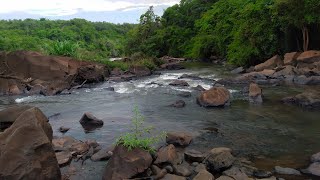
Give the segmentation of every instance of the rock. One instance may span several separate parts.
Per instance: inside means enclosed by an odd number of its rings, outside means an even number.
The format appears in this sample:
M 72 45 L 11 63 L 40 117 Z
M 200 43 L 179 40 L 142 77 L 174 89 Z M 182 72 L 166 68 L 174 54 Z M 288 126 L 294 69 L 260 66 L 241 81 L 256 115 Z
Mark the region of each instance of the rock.
M 297 170 L 290 168 L 285 168 L 278 166 L 277 166 L 274 168 L 276 173 L 278 174 L 287 175 L 301 175 L 301 173 Z
M 89 129 L 97 127 L 99 127 L 103 126 L 104 122 L 101 120 L 97 118 L 90 113 L 86 112 L 88 113 L 84 113 L 84 114 L 80 120 L 80 124 L 85 128 L 83 129 Z
M 59 130 L 61 133 L 65 133 L 71 129 L 66 127 L 61 126 L 59 129 Z
M 174 86 L 189 86 L 189 85 L 186 81 L 182 80 L 174 80 L 174 81 L 169 84 L 169 85 Z
M 286 67 L 285 65 L 283 69 L 279 71 L 274 73 L 273 76 L 273 77 L 277 78 L 281 78 L 281 76 L 295 76 L 297 73 L 297 69 L 294 67 L 290 65 L 287 65 Z
M 55 151 L 60 150 L 69 150 L 71 148 L 72 144 L 78 143 L 80 141 L 78 141 L 72 137 L 68 136 L 64 136 L 64 137 L 57 138 L 53 138 L 52 143 L 53 147 Z
M 172 144 L 176 146 L 187 146 L 191 143 L 192 139 L 192 134 L 187 132 L 170 132 L 168 133 L 167 134 L 166 141 L 168 144 Z
M 262 97 L 262 90 L 257 84 L 253 83 L 251 83 L 249 87 L 249 101 L 252 103 L 261 103 L 263 102 Z
M 103 161 L 108 160 L 112 157 L 113 153 L 111 149 L 109 148 L 105 149 L 103 149 L 92 155 L 91 158 L 92 161 Z
M 133 74 L 137 76 L 138 77 L 147 76 L 151 75 L 151 73 L 150 69 L 146 68 L 148 67 L 142 66 L 131 66 L 128 71 Z
M 261 170 L 256 170 L 253 172 L 253 176 L 259 178 L 268 178 L 272 176 L 274 174 L 272 172 Z
M 186 180 L 186 178 L 184 177 L 171 174 L 166 174 L 162 180 Z
M 197 165 L 194 171 L 197 172 L 201 172 L 199 171 L 206 170 L 207 169 L 205 164 L 204 164 L 201 163 Z
M 219 148 L 214 148 L 210 150 L 210 154 L 215 155 L 217 155 L 221 153 L 226 152 L 232 153 L 232 149 L 224 147 L 217 147 Z
M 185 107 L 186 103 L 182 100 L 177 100 L 176 102 L 170 105 L 171 106 L 177 108 L 181 108 Z
M 320 176 L 320 162 L 314 162 L 316 163 L 312 163 L 306 170 L 307 173 L 310 174 L 314 175 L 315 176 Z
M 178 94 L 178 96 L 183 97 L 191 97 L 191 93 L 189 92 L 182 92 Z
M 197 85 L 199 86 L 193 87 L 194 90 L 199 91 L 205 91 L 207 89 L 204 89 L 201 85 Z
M 68 151 L 63 151 L 59 152 L 56 152 L 55 154 L 58 161 L 59 166 L 61 167 L 66 165 L 70 163 L 72 159 L 72 156 L 70 152 Z
M 51 143 L 53 131 L 46 117 L 38 108 L 31 107 L 23 112 L 22 107 L 20 112 L 6 115 L 9 120 L 13 117 L 16 117 L 12 125 L 3 132 L 0 133 L 0 162 L 1 166 L 0 171 L 0 179 L 61 179 L 61 175 L 57 159 Z M 0 122 L 4 120 L 0 120 Z
M 160 60 L 166 63 L 178 62 L 182 62 L 187 60 L 184 58 L 176 58 L 168 56 L 164 56 L 160 58 Z
M 317 153 L 311 156 L 311 162 L 320 162 L 320 152 L 318 153 Z
M 115 90 L 115 88 L 113 87 L 109 87 L 105 88 L 102 88 L 107 91 L 111 91 L 114 92 Z
M 211 173 L 212 172 L 220 172 L 232 166 L 235 160 L 235 159 L 231 153 L 227 151 L 223 151 L 225 152 L 217 153 L 210 153 L 208 157 L 206 158 L 205 162 Z
M 27 110 L 33 108 L 30 106 L 15 106 L 8 108 L 4 110 L 0 111 L 0 130 L 4 130 L 11 126 L 16 120 L 19 116 Z
M 189 177 L 192 173 L 190 169 L 185 165 L 174 165 L 173 168 L 175 174 L 181 176 L 185 177 Z
M 296 76 L 293 80 L 293 81 L 295 84 L 304 85 L 308 84 L 311 80 L 311 78 L 309 77 L 304 76 L 306 75 L 299 75 L 301 76 Z
M 229 105 L 230 101 L 230 93 L 226 88 L 222 87 L 214 87 L 209 90 L 202 92 L 198 98 L 197 97 L 197 102 L 200 106 L 209 107 L 219 107 Z
M 0 78 L 0 94 L 9 95 L 26 93 L 30 90 L 29 94 L 36 94 L 53 95 L 58 94 L 67 89 L 71 89 L 72 87 L 87 83 L 92 83 L 104 81 L 105 77 L 109 75 L 106 66 L 90 62 L 78 61 L 68 57 L 48 56 L 39 53 L 28 51 L 15 51 L 8 53 L 1 53 L 0 58 L 0 72 L 4 72 L 4 76 Z M 5 66 L 1 64 L 6 64 Z M 14 77 L 11 75 L 14 74 Z
M 87 144 L 79 141 L 80 142 L 77 142 L 73 143 L 69 149 L 73 155 L 81 155 L 85 154 L 89 149 L 91 147 Z
M 283 98 L 282 101 L 284 103 L 288 104 L 292 104 L 300 106 L 305 108 L 318 109 L 320 108 L 320 92 L 318 91 L 313 91 L 309 90 L 295 96 Z
M 320 51 L 316 51 L 312 50 L 310 51 L 306 51 L 299 55 L 297 59 L 298 64 L 301 63 L 312 63 L 320 61 Z
M 99 146 L 98 142 L 96 140 L 90 139 L 88 140 L 86 140 L 85 143 L 91 147 L 96 148 Z
M 278 55 L 276 55 L 274 56 L 268 60 L 263 63 L 260 64 L 255 66 L 254 69 L 256 71 L 261 71 L 267 69 L 272 69 L 276 67 L 281 66 L 283 65 L 283 61 L 282 61 L 280 56 Z
M 169 63 L 163 64 L 159 67 L 162 69 L 173 70 L 175 70 L 185 69 L 184 66 L 177 62 L 172 62 L 174 63 Z
M 120 76 L 124 74 L 124 72 L 119 68 L 114 68 L 110 73 L 111 76 Z
M 231 71 L 232 74 L 237 74 L 242 73 L 246 70 L 242 67 L 239 67 Z
M 284 65 L 291 65 L 295 66 L 297 62 L 296 63 L 297 59 L 297 57 L 302 53 L 296 52 L 292 52 L 290 53 L 286 53 L 284 57 Z
M 186 160 L 190 162 L 198 162 L 200 163 L 205 159 L 205 155 L 202 153 L 198 151 L 194 150 L 187 150 L 184 154 Z
M 226 176 L 220 176 L 220 177 L 215 180 L 235 180 L 233 178 Z
M 149 168 L 151 166 L 152 162 L 152 158 L 149 152 L 146 151 L 138 148 L 135 148 L 129 151 L 128 150 L 127 148 L 121 145 L 119 145 L 115 147 L 113 156 L 111 158 L 108 162 L 102 179 L 107 180 L 129 179 L 143 172 Z
M 173 167 L 171 165 L 167 165 L 164 169 L 166 169 L 168 173 L 173 173 Z
M 233 167 L 223 172 L 223 176 L 224 175 L 234 178 L 232 179 L 243 180 L 247 180 L 248 178 L 248 176 L 240 169 L 236 167 Z
M 214 176 L 212 174 L 205 170 L 203 170 L 199 172 L 193 179 L 194 180 L 214 180 Z
M 158 152 L 157 153 L 157 157 L 155 162 L 154 163 L 154 164 L 158 164 L 169 163 L 173 165 L 180 164 L 181 162 L 181 160 L 176 150 L 174 145 L 170 144 L 170 145 L 160 148 Z

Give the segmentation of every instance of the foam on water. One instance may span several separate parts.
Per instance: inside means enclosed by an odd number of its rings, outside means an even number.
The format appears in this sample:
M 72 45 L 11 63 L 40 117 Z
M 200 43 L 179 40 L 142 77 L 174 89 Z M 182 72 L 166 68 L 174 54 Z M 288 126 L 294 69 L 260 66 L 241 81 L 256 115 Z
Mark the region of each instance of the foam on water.
M 22 103 L 33 102 L 37 100 L 38 98 L 39 100 L 39 96 L 26 96 L 28 97 L 24 97 L 15 99 L 15 102 L 19 104 Z

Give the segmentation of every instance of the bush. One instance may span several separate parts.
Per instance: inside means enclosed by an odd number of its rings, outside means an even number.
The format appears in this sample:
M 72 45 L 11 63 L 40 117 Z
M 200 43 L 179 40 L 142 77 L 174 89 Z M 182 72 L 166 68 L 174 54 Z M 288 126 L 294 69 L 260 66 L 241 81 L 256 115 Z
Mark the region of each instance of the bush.
M 50 44 L 47 44 L 45 47 L 45 51 L 50 55 L 65 56 L 72 57 L 78 59 L 80 59 L 79 50 L 79 45 L 78 43 L 74 43 L 70 41 L 56 41 Z
M 144 124 L 144 118 L 139 111 L 137 105 L 134 109 L 134 114 L 133 118 L 131 122 L 131 126 L 130 128 L 131 132 L 126 133 L 118 138 L 116 141 L 116 144 L 125 146 L 128 150 L 131 150 L 135 148 L 141 148 L 150 152 L 153 153 L 155 152 L 153 145 L 158 142 L 165 137 L 166 137 L 166 133 L 164 132 L 163 132 L 159 135 L 155 136 L 151 135 L 151 131 L 153 128 L 152 126 L 148 127 L 147 128 Z

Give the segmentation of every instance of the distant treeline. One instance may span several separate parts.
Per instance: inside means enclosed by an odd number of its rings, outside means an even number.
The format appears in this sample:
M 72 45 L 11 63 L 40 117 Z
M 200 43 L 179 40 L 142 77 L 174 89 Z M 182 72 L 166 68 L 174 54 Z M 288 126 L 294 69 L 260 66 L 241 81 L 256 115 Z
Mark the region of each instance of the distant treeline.
M 115 24 L 104 22 L 90 22 L 83 19 L 74 19 L 66 21 L 64 20 L 49 20 L 43 18 L 39 20 L 28 19 L 24 20 L 0 20 L 0 51 L 29 50 L 42 51 L 40 52 L 51 54 L 71 56 L 75 56 L 80 59 L 97 60 L 106 59 L 104 58 L 122 56 L 124 53 L 124 45 L 127 38 L 126 37 L 127 32 L 132 29 L 135 25 L 131 24 Z
M 276 53 L 281 54 L 291 51 L 301 51 L 320 48 L 320 0 L 181 0 L 180 4 L 174 6 L 167 9 L 161 17 L 156 16 L 153 12 L 152 6 L 140 19 L 140 24 L 129 32 L 128 41 L 125 48 L 127 54 L 132 54 L 136 52 L 142 52 L 152 56 L 159 56 L 167 55 L 179 57 L 184 57 L 208 59 L 212 56 L 221 56 L 227 58 L 230 63 L 238 65 L 246 65 L 255 64 L 270 57 Z

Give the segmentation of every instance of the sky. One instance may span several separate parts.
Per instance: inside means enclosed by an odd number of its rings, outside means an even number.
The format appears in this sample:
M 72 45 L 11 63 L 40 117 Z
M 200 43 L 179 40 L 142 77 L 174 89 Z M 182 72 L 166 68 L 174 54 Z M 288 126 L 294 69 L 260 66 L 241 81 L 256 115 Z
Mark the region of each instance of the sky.
M 66 20 L 76 18 L 82 18 L 91 21 L 103 21 L 115 23 L 137 23 L 141 14 L 143 14 L 150 6 L 154 6 L 154 10 L 157 15 L 162 15 L 165 9 L 175 4 L 179 3 L 179 0 L 1 0 L 0 13 L 0 19 L 24 19 L 28 18 L 37 19 L 41 18 L 54 19 L 61 19 Z

